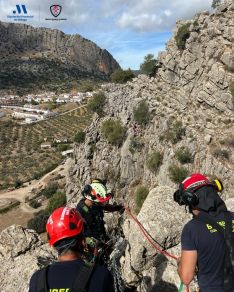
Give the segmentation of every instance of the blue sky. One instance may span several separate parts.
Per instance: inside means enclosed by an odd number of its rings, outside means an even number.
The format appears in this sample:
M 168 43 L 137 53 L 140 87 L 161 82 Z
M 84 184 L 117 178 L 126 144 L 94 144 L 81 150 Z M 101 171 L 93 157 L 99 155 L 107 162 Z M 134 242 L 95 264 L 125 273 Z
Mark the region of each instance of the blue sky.
M 33 15 L 33 18 L 24 23 L 38 27 L 42 27 L 56 28 L 70 34 L 78 34 L 94 42 L 102 48 L 107 49 L 119 63 L 123 69 L 129 68 L 134 69 L 139 69 L 140 63 L 142 63 L 146 54 L 151 53 L 157 57 L 158 52 L 165 49 L 165 44 L 172 35 L 172 31 L 178 19 L 191 19 L 195 13 L 200 11 L 210 9 L 212 0 L 171 0 L 167 1 L 163 0 L 90 0 L 59 0 L 55 2 L 50 0 L 32 0 L 26 1 L 4 0 L 0 0 L 0 20 L 9 22 L 8 15 L 11 15 L 17 4 L 25 4 L 27 8 L 28 14 Z M 48 21 L 44 18 L 52 18 L 49 7 L 54 4 L 58 4 L 62 6 L 62 11 L 58 18 L 65 18 L 68 20 L 62 21 Z

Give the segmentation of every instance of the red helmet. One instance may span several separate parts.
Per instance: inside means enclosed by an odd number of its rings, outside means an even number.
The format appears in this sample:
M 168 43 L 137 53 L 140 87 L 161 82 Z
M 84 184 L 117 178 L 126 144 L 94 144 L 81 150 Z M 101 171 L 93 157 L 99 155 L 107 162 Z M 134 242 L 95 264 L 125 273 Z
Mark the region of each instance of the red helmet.
M 199 173 L 194 173 L 192 174 L 184 180 L 183 179 L 182 183 L 184 190 L 191 189 L 195 190 L 201 187 L 206 185 L 210 185 L 211 183 L 206 176 L 203 175 Z
M 46 229 L 48 236 L 50 246 L 51 245 L 53 245 L 60 240 L 63 239 L 76 236 L 81 233 L 83 232 L 83 220 L 79 213 L 78 213 L 76 209 L 67 207 L 63 207 L 56 209 L 51 215 L 48 220 L 46 225 Z

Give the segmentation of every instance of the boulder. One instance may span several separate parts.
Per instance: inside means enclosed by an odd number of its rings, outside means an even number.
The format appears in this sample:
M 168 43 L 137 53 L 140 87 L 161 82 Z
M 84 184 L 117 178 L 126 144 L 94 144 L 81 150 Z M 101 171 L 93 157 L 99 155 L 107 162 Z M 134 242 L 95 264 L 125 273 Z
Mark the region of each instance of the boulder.
M 174 275 L 176 271 L 176 267 L 175 262 L 171 266 L 174 271 L 170 270 L 166 276 L 165 271 L 168 263 L 175 260 L 169 257 L 167 258 L 159 253 L 148 241 L 142 233 L 138 225 L 133 220 L 129 219 L 125 221 L 123 229 L 125 237 L 128 241 L 128 245 L 125 254 L 125 258 L 123 266 L 123 274 L 127 283 L 134 286 L 141 282 L 147 278 L 148 288 L 163 280 L 161 276 L 163 275 L 169 281 L 172 286 L 178 283 L 178 277 L 170 276 L 170 273 Z M 143 226 L 151 238 L 155 239 L 157 245 L 162 249 L 168 249 L 179 244 L 182 228 L 189 218 L 183 207 L 181 207 L 173 201 L 173 193 L 175 190 L 169 187 L 164 186 L 160 186 L 151 190 L 146 199 L 137 218 Z
M 42 267 L 47 265 L 55 260 L 55 253 L 51 249 L 48 244 L 44 244 L 37 233 L 35 231 L 27 229 L 17 225 L 13 225 L 8 228 L 3 230 L 0 234 L 0 256 L 1 274 L 0 291 L 3 292 L 15 291 L 28 292 L 28 285 L 31 277 L 34 272 Z

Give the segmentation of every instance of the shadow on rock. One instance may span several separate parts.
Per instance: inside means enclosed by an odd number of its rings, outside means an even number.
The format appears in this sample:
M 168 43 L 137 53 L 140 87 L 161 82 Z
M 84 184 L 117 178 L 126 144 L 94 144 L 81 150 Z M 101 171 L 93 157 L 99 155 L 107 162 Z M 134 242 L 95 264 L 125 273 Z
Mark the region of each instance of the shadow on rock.
M 160 291 L 167 292 L 177 292 L 178 290 L 178 288 L 174 284 L 167 282 L 163 280 L 163 274 L 167 266 L 168 260 L 165 256 L 160 254 L 161 255 L 157 255 L 154 265 L 156 268 L 156 276 L 154 282 L 155 284 L 151 287 L 149 287 L 148 292 L 156 292 Z M 144 282 L 146 283 L 147 281 L 151 282 L 151 281 L 150 277 L 144 277 Z M 149 278 L 150 279 L 145 279 L 145 278 Z

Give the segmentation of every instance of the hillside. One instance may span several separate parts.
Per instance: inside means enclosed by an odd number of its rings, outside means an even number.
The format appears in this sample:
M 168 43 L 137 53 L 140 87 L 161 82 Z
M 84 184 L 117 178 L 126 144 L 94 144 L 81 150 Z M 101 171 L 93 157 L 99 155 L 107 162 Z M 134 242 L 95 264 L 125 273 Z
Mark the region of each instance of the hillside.
M 37 123 L 29 125 L 21 125 L 13 121 L 0 121 L 0 175 L 1 179 L 0 184 L 0 189 L 6 189 L 10 187 L 17 186 L 19 187 L 21 183 L 39 178 L 53 169 L 63 161 L 64 157 L 61 155 L 62 147 L 70 149 L 76 134 L 90 124 L 91 120 L 91 114 L 87 112 L 87 107 L 85 105 L 77 107 L 71 111 L 55 117 L 46 121 L 41 121 Z M 69 144 L 56 145 L 49 149 L 42 149 L 41 144 L 46 141 L 52 143 L 55 139 L 68 140 Z M 28 156 L 32 159 L 27 159 Z
M 167 44 L 166 51 L 159 55 L 160 67 L 156 75 L 150 78 L 142 74 L 125 85 L 107 84 L 102 88 L 107 98 L 104 109 L 104 116 L 95 115 L 92 124 L 87 128 L 85 142 L 75 147 L 75 156 L 67 181 L 67 197 L 71 205 L 75 205 L 80 197 L 80 189 L 94 177 L 104 178 L 108 180 L 108 187 L 115 189 L 115 201 L 124 203 L 135 213 L 139 212 L 137 217 L 150 234 L 162 247 L 175 256 L 179 254 L 181 229 L 190 215 L 173 201 L 173 193 L 186 172 L 200 171 L 211 177 L 216 176 L 223 181 L 225 190 L 222 196 L 230 209 L 234 207 L 233 191 L 234 179 L 234 123 L 234 107 L 232 85 L 234 81 L 234 43 L 234 5 L 232 0 L 227 0 L 212 13 L 203 12 L 196 15 L 193 20 L 184 22 L 178 21 L 173 37 Z M 142 235 L 135 222 L 131 221 L 126 213 L 120 218 L 116 215 L 107 215 L 106 220 L 109 229 L 122 227 L 126 245 L 121 262 L 122 275 L 127 285 L 135 287 L 137 291 L 161 291 L 166 292 L 175 291 L 179 284 L 175 261 L 158 253 Z M 33 271 L 52 259 L 47 246 L 40 241 L 35 233 L 13 226 L 0 233 L 0 261 L 4 278 L 0 285 L 3 291 L 11 291 L 13 284 L 21 287 L 21 291 L 27 291 L 27 282 Z M 109 136 L 110 143 L 107 139 L 108 135 L 104 135 L 103 121 L 120 120 L 126 135 Z M 150 191 L 142 206 L 136 203 L 136 192 L 140 187 L 145 187 Z M 186 39 L 183 35 L 179 38 L 185 42 L 178 48 L 178 32 L 185 25 Z M 16 277 L 20 265 L 27 266 L 21 278 Z M 136 111 L 137 107 L 149 109 L 142 112 L 136 122 Z M 22 248 L 12 243 L 19 238 L 22 242 Z M 192 284 L 190 292 L 196 291 Z M 29 272 L 28 263 L 32 266 Z M 143 107 L 142 100 L 146 101 Z
M 43 28 L 35 28 L 31 26 L 23 24 L 8 23 L 0 22 L 0 89 L 15 89 L 28 88 L 55 89 L 62 86 L 71 87 L 72 81 L 78 82 L 84 79 L 103 80 L 108 80 L 108 76 L 115 70 L 121 68 L 116 61 L 106 50 L 99 47 L 91 41 L 86 39 L 79 35 L 67 35 L 59 30 Z

